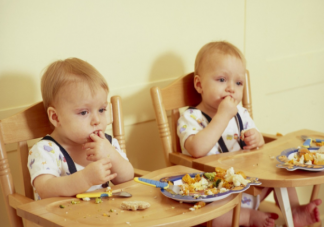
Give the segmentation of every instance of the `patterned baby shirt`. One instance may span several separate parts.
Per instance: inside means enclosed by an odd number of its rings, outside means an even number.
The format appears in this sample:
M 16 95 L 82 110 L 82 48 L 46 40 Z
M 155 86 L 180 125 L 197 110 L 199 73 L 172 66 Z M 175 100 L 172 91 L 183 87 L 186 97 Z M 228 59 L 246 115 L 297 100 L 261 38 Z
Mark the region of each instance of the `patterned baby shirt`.
M 186 109 L 183 113 L 178 120 L 177 127 L 177 133 L 180 140 L 180 144 L 183 155 L 184 154 L 190 155 L 188 151 L 184 148 L 184 144 L 187 138 L 191 135 L 197 134 L 198 132 L 202 130 L 208 125 L 208 121 L 199 109 Z M 241 150 L 241 148 L 239 144 L 240 134 L 237 123 L 234 116 L 229 122 L 225 130 L 222 135 L 225 144 L 229 152 Z M 243 106 L 237 105 L 238 112 L 242 120 L 243 125 L 243 129 L 246 130 L 253 128 L 257 129 L 254 123 L 247 110 Z M 211 149 L 207 155 L 217 154 L 221 152 L 219 152 L 219 146 L 217 142 L 214 147 Z
M 57 144 L 49 140 L 40 140 L 30 149 L 28 159 L 28 167 L 31 177 L 31 183 L 34 187 L 33 182 L 36 177 L 43 174 L 49 174 L 53 175 L 57 177 L 63 176 L 70 175 L 70 171 L 69 170 L 68 165 L 62 152 Z M 116 150 L 124 159 L 128 160 L 126 155 L 120 148 L 118 141 L 114 138 L 112 138 L 112 145 Z M 94 185 L 86 191 L 91 191 L 102 188 L 102 185 Z M 40 200 L 40 197 L 34 188 L 34 194 L 35 200 Z M 84 167 L 76 163 L 75 164 L 77 171 L 84 169 Z

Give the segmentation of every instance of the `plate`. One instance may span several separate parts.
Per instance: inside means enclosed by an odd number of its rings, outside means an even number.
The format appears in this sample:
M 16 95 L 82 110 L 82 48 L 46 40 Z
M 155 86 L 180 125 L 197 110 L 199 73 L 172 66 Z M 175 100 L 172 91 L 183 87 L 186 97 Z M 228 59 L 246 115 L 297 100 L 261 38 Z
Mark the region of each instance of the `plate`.
M 219 193 L 215 195 L 209 195 L 205 197 L 194 198 L 194 196 L 190 195 L 186 196 L 173 194 L 164 189 L 161 189 L 161 193 L 165 196 L 172 199 L 179 201 L 190 203 L 193 203 L 201 201 L 206 202 L 211 202 L 223 199 L 227 197 L 232 194 L 239 193 L 240 193 L 247 190 L 251 185 L 261 185 L 261 183 L 262 182 L 258 181 L 258 178 L 250 177 L 245 178 L 251 181 L 251 182 L 246 185 L 247 186 L 242 189 L 238 190 L 230 190 L 226 192 L 222 193 Z M 175 185 L 179 185 L 183 184 L 182 179 L 182 178 L 185 174 L 181 175 L 174 176 L 161 178 L 159 182 L 171 182 Z M 202 177 L 203 172 L 199 173 L 192 173 L 189 174 L 191 178 L 193 178 L 198 174 Z
M 323 171 L 324 169 L 324 165 L 319 165 L 299 164 L 284 164 L 287 162 L 291 159 L 295 153 L 297 153 L 300 148 L 301 147 L 296 148 L 292 148 L 285 150 L 278 156 L 275 158 L 281 163 L 276 165 L 276 167 L 280 168 L 284 168 L 288 170 L 289 171 L 294 171 L 298 169 L 300 169 L 310 171 Z M 311 147 L 307 149 L 311 152 L 314 152 L 320 148 L 321 147 Z

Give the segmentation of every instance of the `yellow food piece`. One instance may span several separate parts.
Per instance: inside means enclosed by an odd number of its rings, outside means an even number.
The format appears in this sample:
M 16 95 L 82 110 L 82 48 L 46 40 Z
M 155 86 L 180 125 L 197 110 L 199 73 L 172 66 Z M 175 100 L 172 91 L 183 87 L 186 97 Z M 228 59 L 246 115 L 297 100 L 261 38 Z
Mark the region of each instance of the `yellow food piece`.
M 288 161 L 288 164 L 294 164 L 294 160 L 292 159 Z
M 243 173 L 245 172 L 239 171 L 235 174 L 239 174 L 242 175 L 243 178 L 246 179 L 246 175 Z
M 314 159 L 314 164 L 317 165 L 324 165 L 324 160 L 319 160 L 321 161 L 315 160 Z

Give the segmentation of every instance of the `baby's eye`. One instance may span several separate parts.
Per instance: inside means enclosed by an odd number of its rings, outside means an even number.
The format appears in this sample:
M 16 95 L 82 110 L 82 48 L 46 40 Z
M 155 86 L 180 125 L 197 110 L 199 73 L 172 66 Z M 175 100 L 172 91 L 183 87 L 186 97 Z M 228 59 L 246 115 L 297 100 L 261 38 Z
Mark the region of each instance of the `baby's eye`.
M 83 115 L 85 115 L 89 112 L 86 111 L 83 111 L 78 114 L 85 116 Z
M 219 78 L 218 81 L 223 82 L 225 82 L 225 78 Z
M 237 82 L 235 83 L 239 86 L 242 86 L 243 84 L 243 82 Z
M 106 111 L 106 108 L 103 108 L 98 111 L 101 113 L 102 113 Z

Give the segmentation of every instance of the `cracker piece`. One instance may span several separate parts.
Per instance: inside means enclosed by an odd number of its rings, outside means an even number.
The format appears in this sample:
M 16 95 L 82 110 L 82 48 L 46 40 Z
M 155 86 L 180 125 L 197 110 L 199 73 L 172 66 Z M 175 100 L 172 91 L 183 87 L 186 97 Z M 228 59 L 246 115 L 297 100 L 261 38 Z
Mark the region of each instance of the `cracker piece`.
M 140 201 L 123 201 L 121 205 L 121 209 L 126 210 L 134 210 L 132 211 L 138 210 L 142 210 L 150 207 L 150 204 L 148 202 Z

